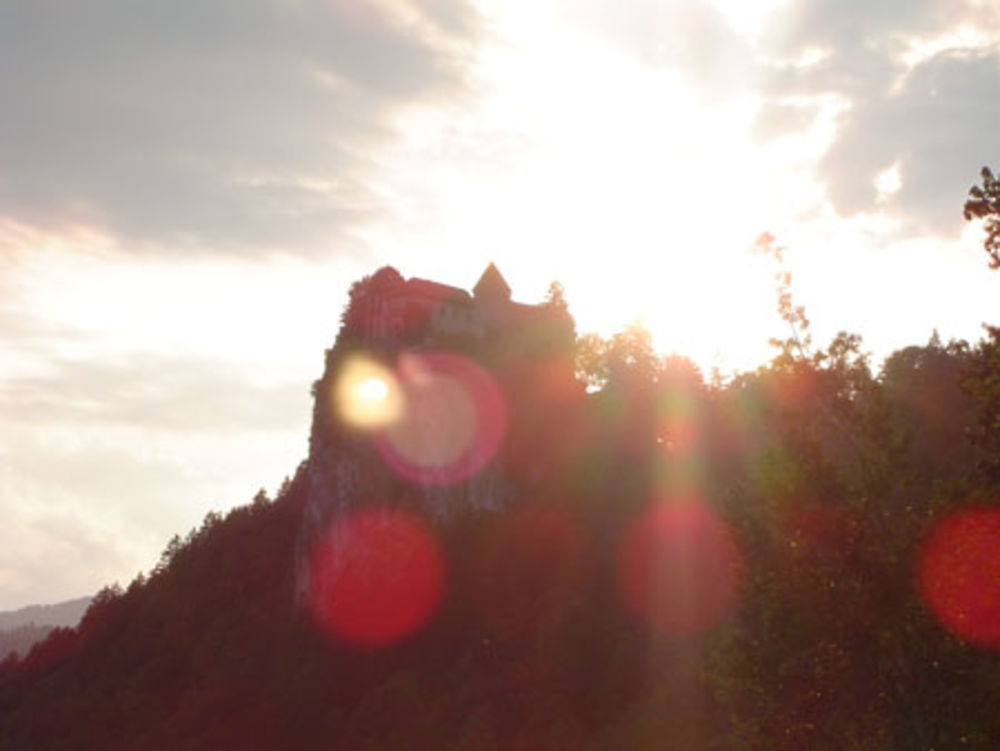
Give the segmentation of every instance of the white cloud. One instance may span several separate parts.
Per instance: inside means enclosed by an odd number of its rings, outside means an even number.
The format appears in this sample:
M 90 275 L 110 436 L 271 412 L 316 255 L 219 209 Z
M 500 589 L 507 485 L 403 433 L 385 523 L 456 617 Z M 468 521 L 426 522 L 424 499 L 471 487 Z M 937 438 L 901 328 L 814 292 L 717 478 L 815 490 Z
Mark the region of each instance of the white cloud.
M 873 182 L 878 173 L 897 163 L 900 185 L 885 208 L 905 218 L 911 231 L 957 235 L 962 223 L 961 209 L 968 187 L 977 181 L 981 165 L 996 163 L 1000 153 L 993 137 L 1000 122 L 1000 54 L 951 53 L 942 53 L 914 67 L 900 93 L 857 105 L 843 116 L 837 140 L 820 165 L 836 207 L 847 214 L 871 209 L 877 198 Z
M 479 33 L 479 18 L 464 0 L 440 0 L 432 4 L 307 0 L 198 3 L 109 0 L 23 3 L 0 1 L 0 100 L 5 103 L 0 125 L 0 215 L 33 226 L 92 225 L 126 241 L 127 247 L 240 249 L 325 250 L 333 236 L 346 243 L 351 230 L 385 209 L 365 185 L 371 152 L 391 136 L 400 107 L 460 95 L 466 84 L 467 52 Z
M 880 210 L 894 214 L 902 237 L 928 233 L 955 238 L 961 229 L 961 205 L 982 164 L 995 163 L 1000 156 L 993 139 L 1000 117 L 1000 46 L 1000 19 L 996 13 L 965 0 L 922 0 L 918 2 L 848 3 L 825 0 L 821 2 L 795 2 L 775 17 L 760 60 L 794 60 L 810 49 L 823 50 L 823 56 L 809 65 L 764 63 L 761 78 L 766 99 L 757 123 L 759 135 L 774 137 L 807 127 L 808 110 L 788 105 L 789 99 L 807 100 L 821 96 L 837 96 L 842 103 L 837 130 L 825 157 L 817 163 L 817 172 L 837 213 L 845 217 Z M 888 197 L 876 190 L 877 177 L 895 165 L 900 187 Z

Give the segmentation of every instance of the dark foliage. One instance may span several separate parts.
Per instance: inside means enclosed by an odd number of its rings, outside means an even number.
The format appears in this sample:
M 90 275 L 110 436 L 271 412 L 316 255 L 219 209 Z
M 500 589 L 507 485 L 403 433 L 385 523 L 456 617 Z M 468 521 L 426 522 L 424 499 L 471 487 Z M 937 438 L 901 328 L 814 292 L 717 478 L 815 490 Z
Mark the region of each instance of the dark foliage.
M 970 188 L 969 197 L 964 206 L 964 216 L 967 221 L 977 218 L 984 220 L 984 227 L 986 234 L 984 241 L 984 248 L 989 256 L 990 269 L 1000 269 L 1000 181 L 993 174 L 989 167 L 985 166 L 981 170 L 982 186 L 977 185 Z
M 511 408 L 510 432 L 499 457 L 521 492 L 505 512 L 465 513 L 435 527 L 451 575 L 443 603 L 430 624 L 406 642 L 380 650 L 354 650 L 323 635 L 294 600 L 293 552 L 308 485 L 307 464 L 272 502 L 263 495 L 224 516 L 212 514 L 184 539 L 174 537 L 151 576 L 100 592 L 77 630 L 58 629 L 24 658 L 0 662 L 0 749 L 421 749 L 866 749 L 989 748 L 1000 734 L 1000 659 L 951 635 L 932 617 L 914 586 L 919 546 L 936 521 L 969 502 L 995 502 L 997 488 L 983 468 L 984 448 L 997 439 L 997 337 L 975 346 L 937 341 L 898 352 L 874 376 L 855 336 L 841 335 L 825 350 L 813 352 L 796 327 L 805 319 L 786 298 L 793 335 L 770 366 L 712 386 L 684 358 L 657 358 L 639 328 L 609 339 L 583 338 L 578 369 L 593 386 L 541 388 L 538 370 L 519 370 L 496 358 Z M 683 503 L 696 496 L 732 535 L 743 559 L 738 603 L 725 618 L 705 628 L 678 634 L 650 624 L 622 604 L 620 557 L 631 527 L 655 504 Z M 396 282 L 385 270 L 353 290 L 352 306 L 363 305 L 366 285 Z M 524 529 L 523 519 L 534 520 L 512 546 L 503 532 Z M 549 305 L 567 316 L 560 291 L 554 288 Z M 967 444 L 964 435 L 978 431 L 984 444 Z

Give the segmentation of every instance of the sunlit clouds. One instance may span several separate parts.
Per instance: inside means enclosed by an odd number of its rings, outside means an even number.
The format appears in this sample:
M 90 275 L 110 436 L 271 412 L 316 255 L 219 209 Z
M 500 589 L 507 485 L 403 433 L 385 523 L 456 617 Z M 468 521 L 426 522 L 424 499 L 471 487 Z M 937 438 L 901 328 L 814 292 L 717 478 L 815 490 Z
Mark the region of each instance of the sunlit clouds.
M 772 231 L 787 251 L 797 299 L 806 306 L 819 344 L 841 329 L 859 332 L 876 358 L 930 336 L 974 338 L 1000 310 L 975 225 L 962 225 L 961 204 L 980 167 L 996 161 L 999 16 L 988 2 L 853 4 L 807 0 L 511 3 L 489 0 L 261 3 L 210 8 L 183 0 L 152 10 L 101 0 L 82 7 L 70 3 L 14 3 L 0 28 L 0 390 L 0 437 L 19 448 L 2 456 L 2 512 L 31 520 L 67 512 L 103 533 L 138 539 L 117 575 L 123 582 L 152 565 L 169 535 L 197 524 L 204 511 L 247 501 L 260 485 L 274 489 L 304 456 L 310 385 L 335 334 L 348 285 L 383 264 L 464 288 L 490 259 L 499 263 L 523 302 L 539 300 L 552 279 L 562 281 L 578 330 L 610 334 L 637 320 L 651 330 L 657 351 L 688 355 L 707 373 L 752 369 L 773 354 L 766 341 L 782 331 L 774 312 L 773 268 L 746 252 L 761 231 Z M 446 369 L 429 373 L 395 362 L 347 387 L 339 402 L 346 421 L 371 432 L 398 473 L 445 484 L 489 457 L 504 417 L 478 375 Z M 161 486 L 187 498 L 173 514 L 155 514 L 152 532 L 122 510 L 137 500 L 95 473 L 77 475 L 79 493 L 52 489 L 55 477 L 95 445 L 130 464 L 170 467 Z M 431 441 L 415 438 L 414 426 L 447 412 Z M 663 440 L 683 446 L 686 416 L 676 414 Z M 22 584 L 0 591 L 0 606 L 32 599 Z M 220 466 L 252 468 L 238 480 L 220 478 Z M 0 540 L 16 549 L 27 536 L 10 534 Z

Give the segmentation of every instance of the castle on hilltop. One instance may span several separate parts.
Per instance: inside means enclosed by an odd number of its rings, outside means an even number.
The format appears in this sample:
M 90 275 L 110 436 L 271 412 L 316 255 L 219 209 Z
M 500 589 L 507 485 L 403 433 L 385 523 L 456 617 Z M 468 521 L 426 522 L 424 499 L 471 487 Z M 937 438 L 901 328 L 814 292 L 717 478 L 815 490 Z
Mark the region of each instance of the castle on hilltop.
M 400 345 L 409 346 L 460 341 L 476 341 L 491 340 L 518 332 L 533 331 L 543 339 L 561 335 L 572 338 L 572 321 L 565 312 L 550 304 L 531 305 L 512 301 L 510 286 L 494 264 L 490 262 L 470 293 L 463 289 L 416 277 L 407 280 L 392 267 L 384 267 L 352 287 L 350 304 L 344 318 L 344 333 L 370 345 Z
M 558 411 L 573 394 L 584 392 L 573 376 L 574 322 L 559 294 L 537 305 L 512 301 L 510 285 L 491 262 L 470 292 L 430 280 L 404 277 L 395 269 L 387 266 L 353 284 L 335 345 L 327 351 L 324 373 L 314 386 L 315 398 L 308 464 L 308 487 L 297 545 L 297 599 L 301 602 L 310 582 L 308 553 L 334 520 L 373 503 L 402 507 L 440 521 L 465 512 L 494 512 L 508 507 L 543 474 L 547 446 L 557 445 Z M 338 383 L 353 361 L 366 360 L 393 372 L 405 358 L 422 355 L 425 362 L 464 362 L 473 369 L 463 366 L 440 381 L 412 379 L 408 386 L 433 390 L 441 383 L 469 387 L 463 399 L 440 399 L 437 391 L 424 396 L 427 415 L 418 409 L 412 422 L 377 439 L 341 419 L 336 408 Z M 432 457 L 415 471 L 402 471 L 387 446 L 395 435 L 407 439 L 405 450 L 416 453 L 449 437 L 464 436 L 462 405 L 473 414 L 467 447 L 453 456 Z M 429 413 L 443 407 L 440 422 L 426 420 Z M 454 426 L 448 424 L 451 413 L 459 415 Z M 484 438 L 494 434 L 496 446 Z

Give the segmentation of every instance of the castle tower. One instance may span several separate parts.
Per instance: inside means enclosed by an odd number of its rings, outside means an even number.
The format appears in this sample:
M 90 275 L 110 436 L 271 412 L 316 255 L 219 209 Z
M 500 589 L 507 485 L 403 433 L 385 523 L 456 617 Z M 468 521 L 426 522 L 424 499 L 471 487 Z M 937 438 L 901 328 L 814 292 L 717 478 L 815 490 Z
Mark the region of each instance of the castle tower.
M 500 301 L 510 301 L 512 290 L 494 263 L 490 262 L 473 289 L 474 297 L 485 302 Z

